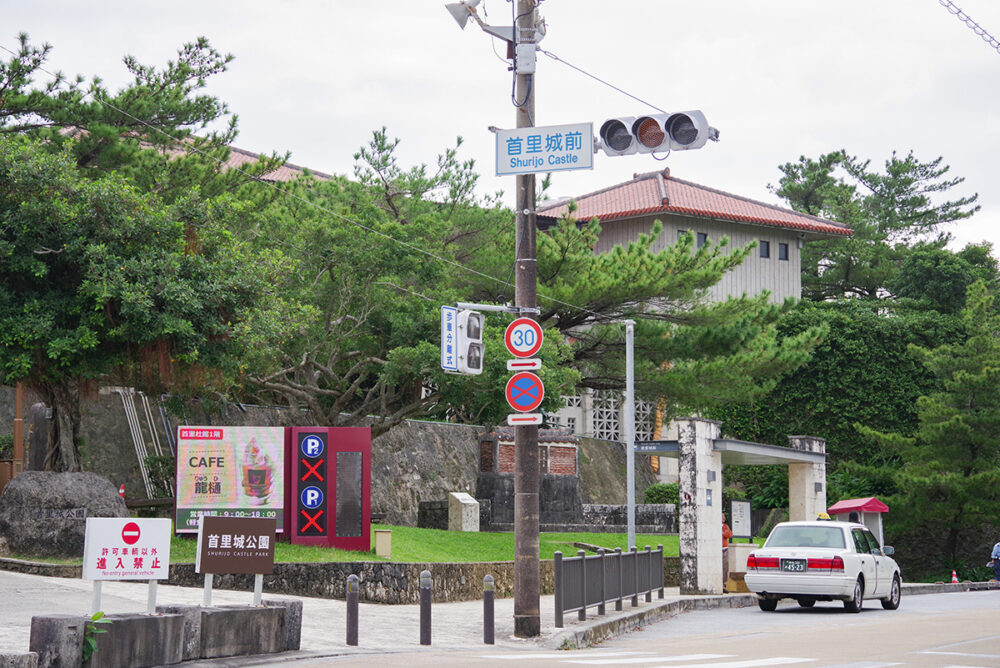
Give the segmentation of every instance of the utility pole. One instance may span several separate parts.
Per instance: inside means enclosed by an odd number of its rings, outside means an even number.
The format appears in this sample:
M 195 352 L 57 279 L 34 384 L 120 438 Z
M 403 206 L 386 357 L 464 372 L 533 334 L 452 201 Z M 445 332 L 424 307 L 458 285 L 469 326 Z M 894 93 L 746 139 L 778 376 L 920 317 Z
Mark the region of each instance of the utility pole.
M 520 637 L 537 637 L 540 633 L 539 495 L 538 426 L 515 426 L 514 499 L 515 559 L 514 570 L 514 606 L 515 636 Z M 515 306 L 535 309 L 537 302 L 535 178 L 533 174 L 516 175 Z M 517 128 L 534 127 L 534 73 L 523 73 L 518 68 L 516 72 L 515 91 Z M 535 14 L 536 0 L 517 0 L 517 20 L 514 28 L 515 44 L 535 44 Z
M 629 548 L 636 547 L 635 508 L 635 430 L 634 407 L 635 398 L 634 393 L 634 331 L 635 321 L 626 319 L 626 384 L 624 398 L 624 431 L 626 446 L 627 496 L 627 544 Z

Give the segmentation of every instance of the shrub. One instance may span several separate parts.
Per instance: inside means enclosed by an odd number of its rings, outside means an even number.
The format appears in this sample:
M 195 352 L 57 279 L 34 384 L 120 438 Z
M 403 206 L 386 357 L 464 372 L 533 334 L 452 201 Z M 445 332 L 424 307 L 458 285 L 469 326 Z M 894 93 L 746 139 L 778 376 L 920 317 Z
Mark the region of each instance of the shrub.
M 679 485 L 676 483 L 656 483 L 646 488 L 643 495 L 642 503 L 647 504 L 674 504 L 675 506 L 679 504 Z
M 13 458 L 13 435 L 0 435 L 0 459 L 9 459 Z

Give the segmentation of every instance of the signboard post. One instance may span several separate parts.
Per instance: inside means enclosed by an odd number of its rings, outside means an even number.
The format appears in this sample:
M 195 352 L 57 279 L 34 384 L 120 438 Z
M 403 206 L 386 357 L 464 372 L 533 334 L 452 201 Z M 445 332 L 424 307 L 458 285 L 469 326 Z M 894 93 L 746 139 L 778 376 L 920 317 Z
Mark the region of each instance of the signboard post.
M 496 131 L 496 176 L 585 169 L 593 169 L 593 130 L 591 122 L 556 126 L 528 127 Z
M 283 531 L 285 431 L 283 427 L 182 426 L 178 428 L 175 531 L 179 533 L 194 533 L 198 531 L 199 517 L 206 515 L 240 518 L 276 519 L 278 533 Z
M 169 578 L 169 565 L 171 524 L 169 519 L 155 518 L 87 518 L 86 523 L 82 578 L 94 581 L 93 614 L 101 609 L 101 581 L 106 580 L 148 580 L 147 610 L 148 614 L 155 614 L 156 581 Z

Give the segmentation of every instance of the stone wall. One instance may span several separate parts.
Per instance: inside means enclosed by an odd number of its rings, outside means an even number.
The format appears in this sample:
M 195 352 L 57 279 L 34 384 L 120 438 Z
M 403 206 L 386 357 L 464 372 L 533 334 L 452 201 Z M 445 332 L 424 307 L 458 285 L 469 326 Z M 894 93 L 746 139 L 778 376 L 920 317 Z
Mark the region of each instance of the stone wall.
M 645 527 L 656 527 L 655 533 L 677 533 L 677 518 L 675 504 L 636 504 L 635 523 Z M 627 505 L 591 504 L 584 504 L 582 508 L 583 512 L 583 523 L 589 525 L 605 526 L 610 530 L 620 530 L 624 531 L 623 527 L 627 526 Z
M 416 526 L 419 502 L 445 499 L 450 492 L 463 491 L 482 499 L 475 493 L 479 462 L 478 439 L 483 427 L 417 421 L 409 421 L 374 439 L 372 451 L 372 511 L 385 514 L 384 523 Z M 116 486 L 125 484 L 127 499 L 142 499 L 147 497 L 121 396 L 104 393 L 83 401 L 82 429 L 84 469 L 108 478 Z M 183 417 L 169 415 L 152 396 L 150 402 L 154 430 L 150 429 L 136 394 L 142 438 L 150 455 L 155 451 L 153 430 L 162 452 L 168 453 L 178 424 L 207 424 L 289 426 L 290 416 L 284 409 L 227 403 L 205 404 L 194 402 L 187 404 Z M 583 500 L 596 503 L 624 503 L 625 472 L 623 447 L 617 443 L 581 438 L 579 456 L 579 495 Z M 37 457 L 43 450 L 47 423 L 43 406 L 32 412 L 25 398 L 25 430 L 32 438 L 33 468 L 41 468 Z M 3 386 L 0 390 L 0 433 L 9 433 L 10 421 L 1 418 L 13 414 L 14 390 Z M 654 481 L 647 459 L 637 455 L 636 477 L 638 494 Z M 561 452 L 549 459 L 560 463 L 565 458 Z
M 540 476 L 539 500 L 540 510 L 540 524 L 579 524 L 582 520 L 582 507 L 579 478 L 572 476 L 545 474 Z M 495 473 L 480 473 L 476 482 L 475 498 L 489 500 L 492 511 L 490 523 L 508 524 L 514 522 L 514 478 L 513 474 Z

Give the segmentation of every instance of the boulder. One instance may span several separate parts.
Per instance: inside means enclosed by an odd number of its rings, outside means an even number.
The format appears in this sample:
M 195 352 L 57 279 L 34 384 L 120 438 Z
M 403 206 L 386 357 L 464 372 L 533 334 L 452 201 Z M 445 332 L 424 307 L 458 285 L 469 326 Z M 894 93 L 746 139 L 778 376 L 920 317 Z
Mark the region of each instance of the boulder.
M 60 473 L 40 471 L 26 471 L 13 478 L 0 495 L 0 554 L 74 557 L 79 559 L 83 554 L 86 517 L 128 517 L 129 513 L 117 490 L 110 481 L 93 473 Z

